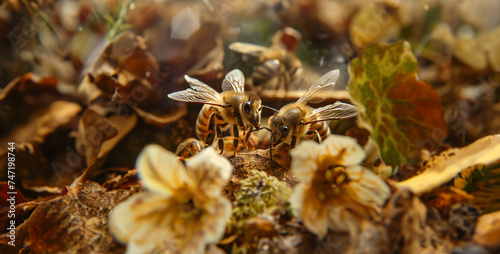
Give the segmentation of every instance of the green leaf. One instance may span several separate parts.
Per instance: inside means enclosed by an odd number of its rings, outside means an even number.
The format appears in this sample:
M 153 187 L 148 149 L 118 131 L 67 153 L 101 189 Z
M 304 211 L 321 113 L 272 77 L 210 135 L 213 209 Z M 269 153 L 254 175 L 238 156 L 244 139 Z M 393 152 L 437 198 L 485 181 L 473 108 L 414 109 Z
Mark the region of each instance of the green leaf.
M 350 79 L 349 92 L 353 101 L 360 109 L 360 113 L 367 123 L 373 139 L 380 150 L 381 156 L 384 162 L 389 165 L 395 166 L 400 163 L 409 164 L 419 163 L 420 157 L 420 149 L 424 148 L 431 151 L 435 150 L 446 135 L 447 128 L 443 118 L 443 111 L 439 95 L 429 84 L 417 80 L 418 64 L 412 53 L 409 42 L 403 41 L 392 45 L 380 44 L 370 46 L 363 49 L 359 56 L 351 61 L 349 68 Z

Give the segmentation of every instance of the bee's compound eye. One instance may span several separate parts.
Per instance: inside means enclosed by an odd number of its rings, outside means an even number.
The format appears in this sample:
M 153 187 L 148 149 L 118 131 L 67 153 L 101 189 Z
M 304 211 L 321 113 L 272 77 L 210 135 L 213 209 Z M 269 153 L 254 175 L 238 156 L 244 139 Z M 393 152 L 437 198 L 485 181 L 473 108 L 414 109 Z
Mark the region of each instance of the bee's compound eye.
M 289 128 L 287 126 L 283 126 L 281 129 L 282 136 L 285 137 L 289 134 Z
M 245 114 L 250 114 L 251 108 L 251 106 L 250 101 L 246 101 L 248 102 L 244 102 L 243 107 L 243 109 Z

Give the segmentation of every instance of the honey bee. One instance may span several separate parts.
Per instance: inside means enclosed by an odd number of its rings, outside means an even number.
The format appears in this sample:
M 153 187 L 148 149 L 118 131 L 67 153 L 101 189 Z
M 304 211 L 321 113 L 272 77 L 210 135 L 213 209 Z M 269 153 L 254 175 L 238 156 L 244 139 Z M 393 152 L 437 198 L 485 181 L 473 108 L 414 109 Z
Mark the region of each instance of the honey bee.
M 198 140 L 194 138 L 188 138 L 186 139 L 180 143 L 175 152 L 175 154 L 184 160 L 189 158 L 200 152 L 205 146 Z
M 216 136 L 218 145 L 221 155 L 224 149 L 223 132 L 227 130 L 231 131 L 234 138 L 234 147 L 237 148 L 239 143 L 240 137 L 239 130 L 243 129 L 243 135 L 250 132 L 253 128 L 259 128 L 262 108 L 261 99 L 254 93 L 244 92 L 244 75 L 240 70 L 236 69 L 227 74 L 222 84 L 223 93 L 219 93 L 209 86 L 198 80 L 185 75 L 185 79 L 189 84 L 191 88 L 169 94 L 168 97 L 175 100 L 186 102 L 202 103 L 205 104 L 202 108 L 198 116 L 196 124 L 196 133 L 200 141 L 209 145 L 213 143 Z M 237 153 L 235 148 L 234 153 Z
M 257 57 L 259 57 L 260 65 L 255 68 L 251 76 L 253 81 L 253 86 L 256 87 L 260 86 L 263 87 L 276 77 L 278 78 L 275 89 L 277 90 L 282 83 L 284 85 L 285 91 L 287 91 L 290 83 L 301 71 L 302 66 L 301 62 L 294 53 L 301 39 L 301 35 L 295 30 L 288 27 L 281 31 L 279 31 L 274 35 L 272 44 L 269 48 L 259 45 L 248 43 L 236 42 L 229 45 L 229 49 L 236 52 Z
M 268 124 L 271 131 L 271 153 L 272 147 L 282 143 L 290 144 L 292 150 L 296 145 L 299 139 L 313 140 L 320 143 L 330 135 L 330 130 L 325 121 L 344 119 L 353 117 L 357 115 L 356 107 L 352 105 L 338 101 L 330 105 L 315 109 L 307 105 L 307 103 L 319 103 L 324 99 L 315 95 L 329 89 L 333 89 L 336 82 L 339 76 L 339 71 L 335 70 L 329 72 L 324 75 L 310 87 L 306 93 L 296 102 L 284 106 L 279 111 L 269 118 Z

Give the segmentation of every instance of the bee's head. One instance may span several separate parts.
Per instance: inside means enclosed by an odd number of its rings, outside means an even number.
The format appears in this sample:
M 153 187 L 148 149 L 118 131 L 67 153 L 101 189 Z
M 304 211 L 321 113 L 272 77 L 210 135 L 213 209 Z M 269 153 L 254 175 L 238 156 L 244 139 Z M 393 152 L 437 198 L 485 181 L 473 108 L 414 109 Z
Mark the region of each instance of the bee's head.
M 286 140 L 288 136 L 290 133 L 290 129 L 277 114 L 274 114 L 273 116 L 269 118 L 269 120 L 268 125 L 272 132 L 271 135 L 271 142 L 274 146 Z
M 261 115 L 262 107 L 261 99 L 255 94 L 254 93 L 250 93 L 248 97 L 248 100 L 244 102 L 240 105 L 240 110 L 242 118 L 248 122 L 256 128 L 259 128 L 260 126 Z

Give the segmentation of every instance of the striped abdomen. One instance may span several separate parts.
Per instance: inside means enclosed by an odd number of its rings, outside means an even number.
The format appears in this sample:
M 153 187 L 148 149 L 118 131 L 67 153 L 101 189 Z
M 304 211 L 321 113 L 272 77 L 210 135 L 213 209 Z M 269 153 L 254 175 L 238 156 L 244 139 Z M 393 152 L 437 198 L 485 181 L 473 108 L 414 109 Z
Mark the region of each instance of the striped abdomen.
M 252 77 L 254 86 L 259 86 L 266 83 L 274 77 L 279 73 L 281 72 L 281 65 L 279 61 L 279 60 L 274 59 L 272 60 L 268 60 L 266 61 L 262 64 L 256 67 L 256 68 L 252 74 Z
M 212 145 L 214 138 L 215 126 L 218 125 L 223 129 L 225 128 L 227 124 L 224 120 L 220 112 L 220 108 L 210 105 L 204 105 L 199 113 L 196 124 L 196 134 L 199 140 L 203 142 L 208 145 Z
M 321 142 L 327 138 L 330 134 L 330 129 L 326 121 L 320 121 L 322 122 L 318 122 L 311 124 L 309 129 L 305 136 L 306 139 L 311 140 L 316 140 L 320 142 Z M 319 141 L 317 137 L 318 136 L 318 134 L 321 139 Z

